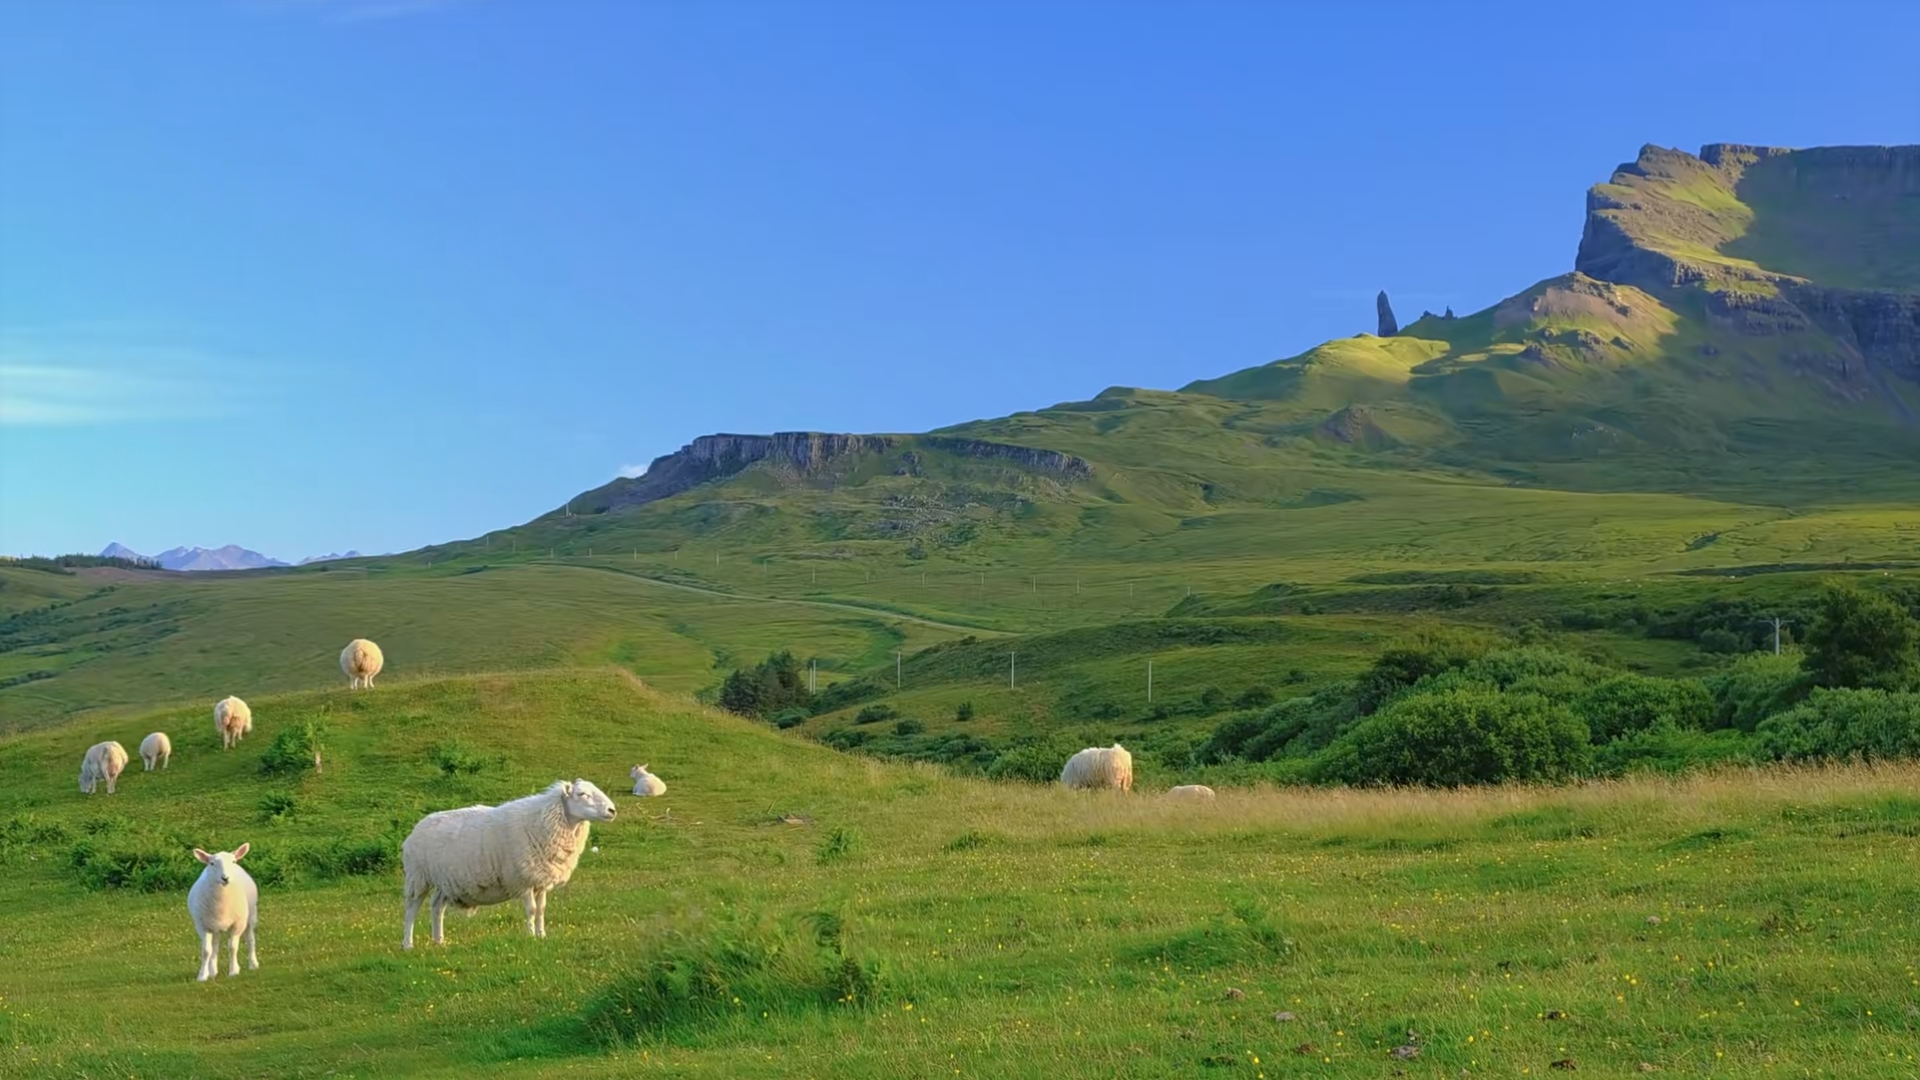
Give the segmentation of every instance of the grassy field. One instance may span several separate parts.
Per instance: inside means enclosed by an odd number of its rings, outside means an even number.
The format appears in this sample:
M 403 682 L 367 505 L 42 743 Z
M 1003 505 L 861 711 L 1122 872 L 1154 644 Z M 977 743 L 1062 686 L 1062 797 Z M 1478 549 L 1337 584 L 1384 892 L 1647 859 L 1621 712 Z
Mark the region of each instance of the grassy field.
M 1208 806 L 981 782 L 845 756 L 640 686 L 625 671 L 603 668 L 475 676 L 257 698 L 254 735 L 223 754 L 201 709 L 70 722 L 0 744 L 0 899 L 10 912 L 0 983 L 0 1072 L 10 1076 L 546 1076 L 640 1072 L 668 1076 L 1526 1076 L 1571 1060 L 1584 1075 L 1807 1075 L 1872 1078 L 1920 1075 L 1920 774 L 1913 767 L 1738 773 L 1553 789 L 1489 789 L 1463 793 L 1228 791 Z M 517 907 L 450 921 L 448 946 L 398 950 L 400 895 L 391 842 L 423 811 L 511 797 L 577 774 L 615 791 L 622 811 L 550 906 L 550 939 L 521 937 Z M 246 840 L 262 886 L 261 971 L 201 986 L 184 896 L 192 845 L 229 849 Z M 177 756 L 164 774 L 129 773 L 113 797 L 74 791 L 76 747 L 110 736 L 130 746 L 155 726 L 173 731 Z M 325 775 L 263 776 L 260 761 L 276 734 L 309 719 L 325 724 Z M 619 799 L 628 764 L 647 759 L 671 786 L 660 801 Z M 117 866 L 162 886 L 102 888 Z

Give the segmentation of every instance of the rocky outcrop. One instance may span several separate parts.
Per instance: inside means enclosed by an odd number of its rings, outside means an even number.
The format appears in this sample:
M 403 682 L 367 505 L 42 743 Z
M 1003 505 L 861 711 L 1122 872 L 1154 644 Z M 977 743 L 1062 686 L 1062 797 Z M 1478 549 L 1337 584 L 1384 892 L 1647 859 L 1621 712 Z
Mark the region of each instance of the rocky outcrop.
M 1773 337 L 1818 330 L 1833 341 L 1806 353 L 1846 369 L 1876 369 L 1920 380 L 1920 256 L 1920 236 L 1899 208 L 1920 197 L 1920 146 L 1791 149 L 1711 143 L 1696 156 L 1651 145 L 1588 193 L 1586 220 L 1575 269 L 1593 278 L 1633 286 L 1658 294 L 1699 288 L 1711 324 L 1740 335 Z M 1874 269 L 1860 280 L 1883 288 L 1839 287 L 1821 277 L 1820 250 L 1856 245 L 1871 258 L 1855 261 Z M 1817 207 L 1819 229 L 1793 221 L 1794 208 Z M 1768 212 L 1786 220 L 1770 226 Z
M 1047 474 L 1070 482 L 1089 479 L 1093 470 L 1085 460 L 1056 451 L 950 436 L 908 436 L 783 432 L 770 435 L 717 434 L 699 437 L 676 452 L 655 459 L 642 476 L 621 479 L 572 501 L 573 510 L 595 513 L 662 500 L 707 483 L 722 480 L 757 465 L 781 471 L 800 479 L 831 473 L 836 466 L 862 456 L 900 453 L 893 475 L 920 475 L 926 460 L 913 446 L 966 457 L 1002 460 L 1026 470 Z
M 929 448 L 967 457 L 1006 460 L 1028 470 L 1050 474 L 1071 481 L 1087 480 L 1093 476 L 1091 465 L 1083 459 L 1057 451 L 957 437 L 937 436 L 922 436 L 915 441 Z
M 1378 293 L 1376 303 L 1378 323 L 1377 327 L 1378 337 L 1390 337 L 1396 335 L 1400 329 L 1393 312 L 1386 292 L 1383 290 Z

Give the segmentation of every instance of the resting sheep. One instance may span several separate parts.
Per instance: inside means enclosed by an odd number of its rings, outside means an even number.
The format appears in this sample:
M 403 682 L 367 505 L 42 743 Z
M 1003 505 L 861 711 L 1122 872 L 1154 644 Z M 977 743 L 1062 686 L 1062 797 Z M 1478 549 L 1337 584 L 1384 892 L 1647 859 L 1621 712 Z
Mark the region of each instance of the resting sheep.
M 163 732 L 154 732 L 147 736 L 140 745 L 140 752 L 146 771 L 152 771 L 157 768 L 166 769 L 170 761 L 171 747 L 169 736 Z
M 107 741 L 92 745 L 84 754 L 79 779 L 80 792 L 90 795 L 95 793 L 99 781 L 105 779 L 108 794 L 114 794 L 117 779 L 127 764 L 128 756 L 122 745 L 115 741 Z
M 375 676 L 381 671 L 384 661 L 383 653 L 377 644 L 367 639 L 354 639 L 343 650 L 340 656 L 341 670 L 350 677 L 350 689 L 372 688 Z
M 1166 794 L 1172 798 L 1210 800 L 1216 798 L 1216 794 L 1210 787 L 1203 785 L 1191 784 L 1176 786 L 1169 789 Z
M 245 937 L 249 956 L 248 969 L 258 969 L 256 934 L 258 918 L 258 889 L 250 874 L 238 864 L 249 851 L 250 844 L 244 843 L 233 851 L 211 854 L 199 848 L 192 849 L 194 857 L 206 866 L 190 890 L 187 905 L 201 943 L 198 981 L 214 979 L 218 968 L 218 934 L 227 934 L 230 957 L 228 976 L 237 976 L 240 972 L 238 957 L 241 935 Z
M 414 926 L 421 903 L 432 893 L 432 941 L 444 945 L 443 915 L 450 903 L 472 914 L 475 908 L 520 897 L 524 904 L 528 933 L 545 938 L 546 899 L 551 888 L 568 883 L 587 844 L 591 822 L 613 820 L 616 806 L 600 788 L 581 778 L 571 782 L 557 781 L 544 791 L 494 807 L 480 805 L 433 813 L 420 820 L 403 843 L 405 914 L 402 949 L 412 948 Z
M 630 773 L 634 781 L 633 795 L 647 797 L 664 795 L 667 789 L 665 782 L 648 771 L 648 766 L 644 764 L 634 766 Z
M 1113 788 L 1123 791 L 1131 791 L 1133 775 L 1131 754 L 1117 743 L 1109 748 L 1088 748 L 1072 755 L 1061 773 L 1060 783 L 1071 789 L 1098 788 Z
M 252 721 L 250 709 L 244 701 L 234 696 L 230 696 L 216 703 L 214 710 L 216 731 L 223 739 L 223 749 L 230 749 L 239 742 L 245 734 L 251 731 Z

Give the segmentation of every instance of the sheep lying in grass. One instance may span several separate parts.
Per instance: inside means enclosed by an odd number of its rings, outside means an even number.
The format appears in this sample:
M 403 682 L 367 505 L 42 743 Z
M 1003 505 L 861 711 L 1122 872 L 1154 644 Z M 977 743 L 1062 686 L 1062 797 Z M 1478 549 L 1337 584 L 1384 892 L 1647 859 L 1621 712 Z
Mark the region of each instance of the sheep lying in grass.
M 114 794 L 117 779 L 127 764 L 128 756 L 122 745 L 115 741 L 107 741 L 92 745 L 84 754 L 79 777 L 80 792 L 90 795 L 94 793 L 100 780 L 105 779 L 108 794 Z
M 1166 793 L 1168 797 L 1174 798 L 1208 800 L 1214 799 L 1217 795 L 1210 787 L 1203 785 L 1192 784 L 1176 786 L 1169 789 Z
M 340 656 L 341 670 L 350 677 L 350 689 L 373 688 L 375 676 L 380 673 L 384 663 L 383 653 L 378 645 L 368 639 L 355 639 L 344 648 Z
M 634 781 L 633 795 L 647 797 L 664 795 L 667 789 L 665 782 L 648 771 L 648 766 L 644 764 L 633 766 L 630 774 Z
M 140 752 L 146 771 L 152 771 L 157 768 L 165 769 L 170 762 L 171 744 L 168 735 L 163 732 L 155 732 L 148 735 L 140 745 Z
M 1113 788 L 1123 791 L 1131 791 L 1133 775 L 1131 754 L 1117 743 L 1109 748 L 1088 748 L 1072 755 L 1061 773 L 1060 783 L 1069 788 Z
M 244 701 L 234 696 L 230 696 L 216 703 L 214 710 L 214 719 L 217 733 L 223 738 L 223 749 L 229 749 L 241 741 L 242 737 L 253 729 L 250 709 Z
M 446 905 L 455 904 L 471 915 L 476 907 L 522 898 L 529 934 L 544 938 L 547 893 L 555 886 L 567 884 L 587 844 L 591 822 L 613 820 L 616 806 L 602 790 L 582 778 L 571 782 L 557 781 L 545 791 L 494 807 L 479 805 L 429 814 L 420 821 L 403 843 L 405 914 L 402 949 L 412 948 L 414 926 L 421 903 L 432 893 L 432 941 L 444 944 L 443 918 Z
M 233 851 L 211 854 L 199 848 L 192 849 L 194 857 L 206 867 L 189 891 L 187 905 L 201 943 L 199 981 L 214 979 L 218 968 L 218 934 L 227 934 L 230 958 L 228 973 L 230 977 L 239 975 L 238 952 L 242 933 L 246 939 L 249 969 L 259 969 L 256 945 L 258 914 L 258 889 L 250 874 L 238 864 L 248 852 L 250 844 L 244 843 Z

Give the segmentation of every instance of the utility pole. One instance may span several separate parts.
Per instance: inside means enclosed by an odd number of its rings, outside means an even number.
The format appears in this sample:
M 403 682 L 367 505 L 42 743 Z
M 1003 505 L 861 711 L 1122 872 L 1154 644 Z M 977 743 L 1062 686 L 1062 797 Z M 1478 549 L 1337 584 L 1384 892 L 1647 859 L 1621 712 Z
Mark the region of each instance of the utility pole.
M 1010 651 L 1009 658 L 1009 686 L 1010 690 L 1015 689 L 1015 653 Z
M 1781 630 L 1784 624 L 1784 620 L 1776 616 L 1771 620 L 1773 628 L 1774 640 L 1774 647 L 1773 651 L 1776 656 L 1780 654 L 1781 650 Z
M 896 690 L 902 686 L 902 651 L 897 649 L 896 652 Z
M 817 660 L 809 660 L 809 675 L 808 690 L 810 695 L 815 693 L 817 682 Z
M 1153 694 L 1153 664 L 1151 660 L 1147 660 L 1147 701 L 1151 705 Z

